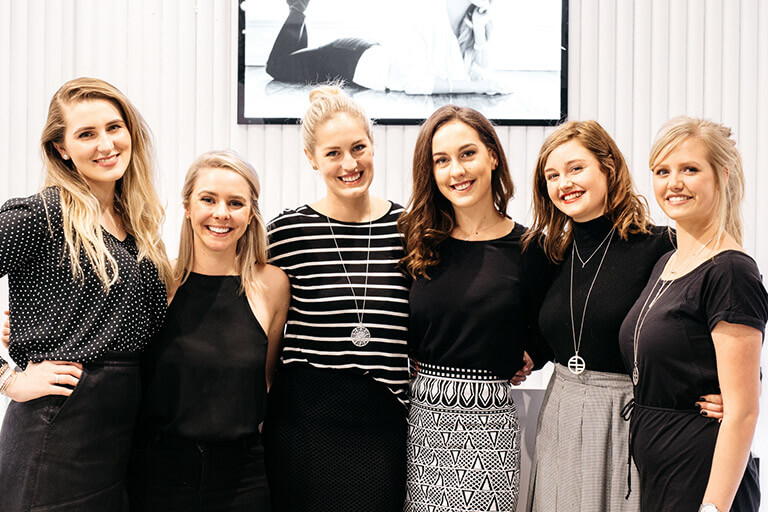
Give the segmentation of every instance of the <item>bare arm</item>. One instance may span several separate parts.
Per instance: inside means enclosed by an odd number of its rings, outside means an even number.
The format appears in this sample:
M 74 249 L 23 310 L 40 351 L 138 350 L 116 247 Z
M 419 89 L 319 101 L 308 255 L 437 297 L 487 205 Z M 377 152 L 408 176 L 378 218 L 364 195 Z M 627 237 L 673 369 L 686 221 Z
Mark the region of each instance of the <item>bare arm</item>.
M 718 376 L 722 393 L 723 409 L 723 416 L 714 451 L 712 467 L 702 503 L 712 503 L 725 512 L 730 509 L 736 492 L 743 476 L 750 452 L 758 415 L 760 383 L 759 373 L 762 332 L 749 326 L 720 321 L 712 332 L 716 355 Z
M 284 329 L 291 297 L 289 278 L 283 271 L 276 267 L 269 265 L 264 270 L 264 281 L 268 289 L 267 293 L 269 302 L 270 320 L 267 330 L 268 344 L 266 363 L 266 378 L 268 390 L 271 387 L 273 376 L 280 357 Z

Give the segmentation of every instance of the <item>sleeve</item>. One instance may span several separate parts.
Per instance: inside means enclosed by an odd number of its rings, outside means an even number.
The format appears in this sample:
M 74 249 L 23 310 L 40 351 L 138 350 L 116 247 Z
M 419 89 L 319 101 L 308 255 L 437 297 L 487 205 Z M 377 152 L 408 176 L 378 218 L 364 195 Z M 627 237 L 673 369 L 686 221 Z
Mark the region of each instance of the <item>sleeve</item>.
M 728 253 L 715 256 L 715 263 L 707 274 L 702 289 L 702 307 L 710 332 L 721 321 L 750 326 L 764 332 L 765 326 L 768 319 L 768 296 L 756 264 L 750 257 L 742 253 Z
M 45 244 L 49 234 L 48 222 L 42 196 L 37 194 L 28 198 L 18 199 L 11 199 L 0 208 L 0 277 L 21 267 L 35 256 Z
M 288 226 L 285 218 L 290 210 L 285 210 L 267 225 L 267 255 L 268 263 L 281 267 L 277 261 L 284 252 L 285 233 Z
M 524 310 L 526 337 L 524 348 L 534 362 L 534 370 L 540 369 L 548 362 L 554 359 L 554 353 L 544 339 L 539 328 L 538 321 L 539 313 L 545 297 L 553 278 L 554 267 L 549 261 L 538 243 L 533 243 L 522 253 L 522 274 L 526 295 Z

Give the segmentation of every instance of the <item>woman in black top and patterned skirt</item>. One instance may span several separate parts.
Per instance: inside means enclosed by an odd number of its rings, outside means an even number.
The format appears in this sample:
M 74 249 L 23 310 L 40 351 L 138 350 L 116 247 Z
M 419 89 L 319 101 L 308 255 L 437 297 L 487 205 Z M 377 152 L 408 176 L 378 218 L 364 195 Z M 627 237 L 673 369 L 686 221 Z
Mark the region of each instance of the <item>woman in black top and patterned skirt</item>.
M 515 510 L 519 491 L 520 461 L 520 433 L 516 407 L 510 395 L 510 380 L 524 366 L 523 351 L 535 336 L 536 309 L 547 282 L 545 259 L 535 248 L 523 253 L 521 240 L 526 229 L 505 215 L 507 204 L 514 191 L 503 149 L 490 122 L 475 110 L 451 105 L 440 108 L 423 124 L 416 143 L 413 168 L 413 192 L 409 210 L 399 221 L 406 240 L 407 254 L 402 263 L 415 279 L 410 292 L 411 316 L 409 344 L 417 371 L 411 385 L 411 407 L 409 421 L 406 512 L 448 511 Z
M 396 266 L 404 252 L 396 224 L 403 207 L 370 195 L 369 188 L 373 175 L 373 146 L 371 125 L 359 105 L 335 87 L 323 86 L 310 94 L 312 103 L 302 122 L 305 154 L 324 180 L 328 194 L 317 202 L 285 211 L 268 226 L 270 261 L 289 274 L 292 296 L 283 346 L 282 357 L 269 398 L 269 408 L 264 427 L 267 470 L 275 511 L 332 511 L 401 512 L 405 489 L 406 394 L 408 381 L 407 336 L 408 314 L 408 281 Z
M 138 355 L 163 321 L 166 301 L 166 286 L 171 274 L 159 233 L 164 214 L 154 191 L 150 133 L 140 115 L 120 91 L 99 79 L 81 78 L 65 83 L 53 96 L 41 141 L 46 171 L 46 188 L 32 197 L 8 201 L 0 210 L 0 275 L 9 275 L 11 324 L 10 357 L 24 371 L 14 371 L 12 362 L 0 361 L 0 390 L 13 400 L 6 411 L 0 438 L 0 495 L 4 510 L 95 511 L 122 510 L 125 504 L 123 482 L 139 398 Z
M 179 257 L 175 265 L 175 279 L 166 321 L 142 360 L 144 391 L 128 479 L 132 511 L 245 511 L 262 512 L 270 509 L 259 427 L 265 415 L 267 391 L 285 321 L 290 296 L 288 279 L 282 271 L 266 263 L 266 232 L 258 207 L 260 188 L 255 170 L 232 150 L 206 152 L 194 161 L 186 176 L 182 196 L 186 215 L 182 225 Z
M 759 507 L 760 494 L 756 463 L 750 453 L 759 407 L 761 350 L 768 311 L 768 297 L 755 261 L 742 249 L 741 204 L 744 182 L 741 159 L 728 127 L 706 120 L 678 117 L 663 125 L 651 149 L 650 162 L 655 198 L 666 214 L 676 223 L 677 250 L 659 259 L 644 289 L 621 326 L 620 338 L 622 355 L 633 376 L 635 401 L 631 422 L 631 450 L 640 474 L 642 510 L 681 512 L 754 511 Z M 691 405 L 700 392 L 722 393 L 723 413 L 722 423 L 701 416 Z

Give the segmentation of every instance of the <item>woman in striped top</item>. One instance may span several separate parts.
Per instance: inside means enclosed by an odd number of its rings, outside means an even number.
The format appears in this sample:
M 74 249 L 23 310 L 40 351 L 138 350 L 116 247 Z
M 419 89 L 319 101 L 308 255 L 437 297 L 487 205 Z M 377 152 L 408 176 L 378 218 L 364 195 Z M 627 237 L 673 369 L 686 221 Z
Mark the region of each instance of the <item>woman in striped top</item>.
M 303 148 L 313 168 L 322 175 L 328 194 L 313 204 L 285 211 L 268 226 L 270 262 L 282 268 L 289 276 L 292 296 L 280 365 L 274 380 L 264 430 L 267 469 L 275 510 L 402 511 L 405 488 L 406 425 L 408 293 L 409 281 L 396 267 L 404 252 L 396 223 L 403 207 L 368 194 L 373 174 L 373 151 L 371 125 L 359 105 L 334 86 L 322 86 L 310 94 L 312 104 L 302 122 Z

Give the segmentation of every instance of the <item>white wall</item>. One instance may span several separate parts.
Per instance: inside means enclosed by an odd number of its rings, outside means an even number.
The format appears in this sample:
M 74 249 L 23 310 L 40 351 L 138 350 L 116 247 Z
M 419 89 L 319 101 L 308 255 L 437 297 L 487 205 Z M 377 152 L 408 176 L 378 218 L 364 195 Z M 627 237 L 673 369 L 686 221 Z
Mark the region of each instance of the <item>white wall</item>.
M 83 75 L 98 76 L 116 85 L 132 99 L 154 129 L 163 193 L 169 203 L 165 238 L 174 253 L 181 215 L 178 195 L 183 174 L 195 156 L 208 149 L 231 147 L 246 155 L 261 173 L 264 190 L 262 209 L 269 219 L 282 209 L 320 196 L 323 186 L 305 162 L 299 147 L 297 126 L 241 126 L 236 124 L 237 1 L 227 0 L 0 0 L 0 200 L 33 193 L 42 183 L 38 141 L 50 97 L 64 80 Z M 569 118 L 598 120 L 613 134 L 630 162 L 639 188 L 650 197 L 650 175 L 647 169 L 647 153 L 654 133 L 665 119 L 680 113 L 713 118 L 734 127 L 744 160 L 748 191 L 744 206 L 745 245 L 765 272 L 768 267 L 768 230 L 758 228 L 768 214 L 768 176 L 757 171 L 768 167 L 768 0 L 570 0 Z M 376 127 L 376 194 L 402 202 L 407 200 L 409 163 L 418 127 Z M 498 129 L 520 191 L 509 212 L 517 219 L 528 219 L 530 175 L 536 153 L 548 130 L 541 127 L 502 127 Z M 755 450 L 768 457 L 768 415 L 762 416 Z M 0 286 L 0 304 L 7 304 L 6 280 Z M 652 204 L 656 221 L 666 223 L 656 204 Z M 768 399 L 763 392 L 763 408 L 768 410 Z

